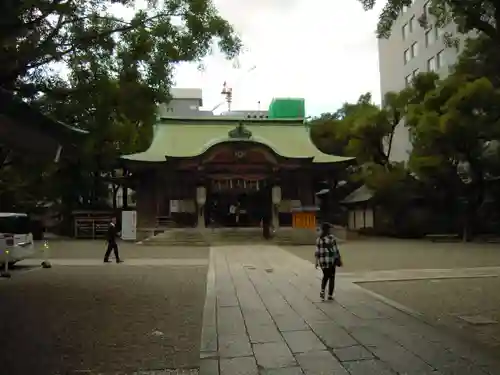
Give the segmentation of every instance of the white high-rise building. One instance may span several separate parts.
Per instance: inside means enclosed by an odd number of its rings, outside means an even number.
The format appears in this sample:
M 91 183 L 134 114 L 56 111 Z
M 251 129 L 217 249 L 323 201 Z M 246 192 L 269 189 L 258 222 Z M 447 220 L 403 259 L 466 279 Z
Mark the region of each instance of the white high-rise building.
M 465 35 L 458 35 L 456 24 L 450 24 L 443 28 L 436 27 L 433 16 L 429 14 L 429 0 L 415 0 L 411 6 L 405 9 L 392 26 L 391 36 L 387 39 L 378 39 L 381 96 L 383 99 L 387 92 L 397 92 L 405 88 L 417 73 L 433 71 L 437 73 L 444 78 L 449 72 L 450 67 L 456 62 L 459 54 L 464 45 Z M 390 159 L 394 161 L 407 161 L 411 150 L 411 144 L 408 130 L 401 124 L 397 128 L 393 137 Z M 459 48 L 447 47 L 444 40 L 446 33 L 460 37 L 461 42 Z M 420 25 L 419 20 L 425 15 L 427 24 L 425 28 Z

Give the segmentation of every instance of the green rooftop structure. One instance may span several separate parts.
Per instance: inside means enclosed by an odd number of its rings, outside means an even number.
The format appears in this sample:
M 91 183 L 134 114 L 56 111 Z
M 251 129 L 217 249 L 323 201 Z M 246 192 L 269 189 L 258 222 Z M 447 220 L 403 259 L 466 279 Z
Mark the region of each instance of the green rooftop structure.
M 301 98 L 274 98 L 271 103 L 268 110 L 268 117 L 271 119 L 305 119 L 305 100 Z
M 216 223 L 220 226 L 241 226 L 258 227 L 264 218 L 270 218 L 275 228 L 292 225 L 292 211 L 304 207 L 315 206 L 315 183 L 334 178 L 354 159 L 346 157 L 324 154 L 315 147 L 304 124 L 303 113 L 303 99 L 284 103 L 277 101 L 270 105 L 269 118 L 247 119 L 218 116 L 183 118 L 161 118 L 155 127 L 153 140 L 149 148 L 141 153 L 122 156 L 122 161 L 133 174 L 129 182 L 136 192 L 136 203 L 139 227 L 158 227 L 167 222 L 178 227 L 204 227 Z

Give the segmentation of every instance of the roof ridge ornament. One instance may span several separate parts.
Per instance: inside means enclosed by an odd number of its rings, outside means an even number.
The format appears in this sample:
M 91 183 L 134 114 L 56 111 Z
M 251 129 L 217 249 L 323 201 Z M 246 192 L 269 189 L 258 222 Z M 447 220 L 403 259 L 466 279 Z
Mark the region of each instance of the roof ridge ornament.
M 243 123 L 244 122 L 239 122 L 239 124 L 233 129 L 228 132 L 228 134 L 229 138 L 238 139 L 250 139 L 252 136 L 252 132 L 245 127 Z

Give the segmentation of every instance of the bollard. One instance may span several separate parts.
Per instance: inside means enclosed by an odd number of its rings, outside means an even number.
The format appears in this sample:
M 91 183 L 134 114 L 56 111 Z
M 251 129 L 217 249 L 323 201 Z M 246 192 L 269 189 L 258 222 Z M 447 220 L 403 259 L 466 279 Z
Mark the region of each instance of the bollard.
M 44 240 L 43 251 L 43 257 L 44 259 L 41 264 L 42 268 L 50 268 L 52 267 L 50 262 L 49 259 L 49 245 L 47 239 L 45 242 Z
M 4 253 L 4 268 L 1 272 L 0 276 L 6 278 L 10 278 L 11 276 L 9 269 L 9 250 L 5 250 Z

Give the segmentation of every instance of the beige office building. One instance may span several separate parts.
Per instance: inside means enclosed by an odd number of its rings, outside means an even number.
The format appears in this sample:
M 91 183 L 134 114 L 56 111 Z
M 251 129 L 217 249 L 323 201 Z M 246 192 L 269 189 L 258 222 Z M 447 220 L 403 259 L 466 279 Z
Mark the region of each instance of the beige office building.
M 450 65 L 454 64 L 464 43 L 460 42 L 460 50 L 453 47 L 446 47 L 444 39 L 446 33 L 457 35 L 456 25 L 451 24 L 442 29 L 435 27 L 433 17 L 428 11 L 429 0 L 415 0 L 413 4 L 404 11 L 393 25 L 391 36 L 387 39 L 379 39 L 379 64 L 381 93 L 383 98 L 386 93 L 392 91 L 399 91 L 406 87 L 414 76 L 420 72 L 434 71 L 443 77 L 448 74 Z M 394 135 L 390 158 L 395 161 L 407 161 L 411 146 L 408 130 L 403 126 L 399 126 Z M 419 20 L 424 14 L 427 14 L 427 28 L 420 26 Z

